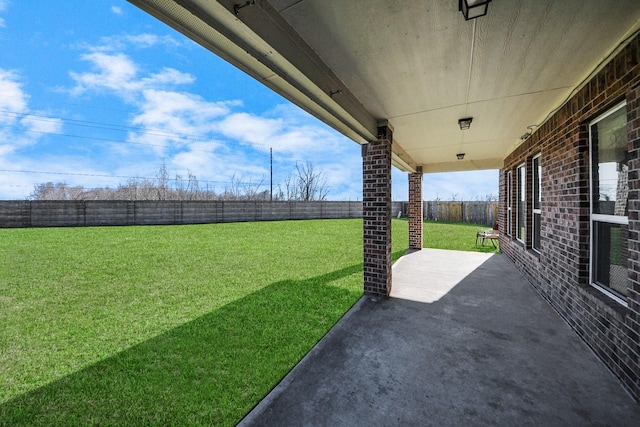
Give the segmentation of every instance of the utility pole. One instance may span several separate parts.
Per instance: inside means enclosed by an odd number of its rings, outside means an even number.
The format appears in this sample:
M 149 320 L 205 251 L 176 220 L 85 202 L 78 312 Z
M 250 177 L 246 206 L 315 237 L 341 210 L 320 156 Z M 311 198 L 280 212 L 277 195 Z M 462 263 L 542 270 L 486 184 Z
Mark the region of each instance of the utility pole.
M 273 150 L 271 146 L 270 148 L 270 200 L 272 203 L 273 199 Z

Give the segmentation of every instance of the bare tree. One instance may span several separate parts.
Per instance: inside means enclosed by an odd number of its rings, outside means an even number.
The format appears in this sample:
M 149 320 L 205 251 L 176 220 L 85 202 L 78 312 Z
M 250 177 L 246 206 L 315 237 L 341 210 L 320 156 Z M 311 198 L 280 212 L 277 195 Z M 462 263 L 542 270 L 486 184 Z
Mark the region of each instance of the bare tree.
M 167 195 L 169 176 L 166 167 L 166 163 L 165 165 L 164 161 L 156 177 L 158 182 L 157 190 L 158 192 L 158 200 L 167 200 Z
M 32 200 L 175 200 L 271 200 L 270 191 L 263 189 L 264 175 L 259 182 L 247 181 L 234 175 L 222 194 L 216 194 L 214 189 L 202 188 L 196 176 L 188 170 L 186 177 L 177 173 L 173 179 L 170 178 L 165 164 L 163 163 L 154 179 L 138 178 L 130 178 L 125 184 L 121 184 L 114 188 L 105 187 L 88 189 L 81 186 L 70 187 L 65 183 L 57 183 L 49 182 L 35 185 L 33 191 L 28 198 Z M 321 172 L 315 171 L 311 162 L 304 164 L 296 164 L 296 173 L 289 176 L 285 182 L 286 194 L 282 186 L 278 186 L 279 190 L 274 196 L 274 200 L 324 200 L 327 194 L 326 181 Z
M 199 183 L 197 177 L 189 171 L 188 172 L 187 194 L 188 199 L 193 200 L 198 200 L 202 198 L 202 193 L 199 187 Z
M 320 171 L 315 170 L 313 164 L 308 161 L 305 163 L 297 163 L 295 172 L 285 180 L 286 195 L 288 200 L 314 201 L 319 200 L 325 200 L 329 191 L 324 174 Z

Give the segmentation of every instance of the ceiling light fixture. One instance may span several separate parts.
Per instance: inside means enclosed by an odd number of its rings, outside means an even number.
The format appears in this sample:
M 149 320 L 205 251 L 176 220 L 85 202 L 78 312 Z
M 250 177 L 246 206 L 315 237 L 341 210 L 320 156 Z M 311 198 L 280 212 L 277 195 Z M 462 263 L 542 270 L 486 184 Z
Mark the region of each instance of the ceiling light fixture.
M 462 118 L 458 120 L 458 125 L 459 123 L 460 130 L 468 130 L 470 127 L 473 117 L 468 117 L 466 118 Z
M 465 153 L 460 153 L 456 154 L 458 160 L 463 160 L 465 156 Z
M 486 15 L 488 10 L 488 5 L 492 0 L 459 0 L 459 11 L 461 11 L 466 20 L 470 20 Z

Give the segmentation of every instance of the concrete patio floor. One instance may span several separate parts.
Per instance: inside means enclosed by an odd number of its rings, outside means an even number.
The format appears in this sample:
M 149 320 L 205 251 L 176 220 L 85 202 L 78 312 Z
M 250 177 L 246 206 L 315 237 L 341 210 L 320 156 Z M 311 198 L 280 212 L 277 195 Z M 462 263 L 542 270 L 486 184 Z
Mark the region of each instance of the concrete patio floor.
M 394 266 L 392 298 L 377 300 L 364 296 L 283 380 L 239 425 L 244 426 L 427 426 L 487 425 L 584 426 L 596 425 L 640 426 L 640 405 L 631 398 L 614 377 L 503 255 L 425 249 L 404 255 Z

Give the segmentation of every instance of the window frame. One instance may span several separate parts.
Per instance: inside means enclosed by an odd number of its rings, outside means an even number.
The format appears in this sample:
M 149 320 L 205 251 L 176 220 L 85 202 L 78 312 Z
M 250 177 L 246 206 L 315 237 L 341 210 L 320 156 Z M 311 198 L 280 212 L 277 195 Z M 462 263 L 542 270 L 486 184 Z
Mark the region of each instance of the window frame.
M 603 114 L 590 121 L 588 125 L 589 137 L 589 223 L 590 227 L 589 238 L 590 247 L 589 254 L 589 284 L 594 288 L 601 292 L 605 295 L 623 306 L 628 307 L 627 299 L 622 297 L 613 291 L 608 286 L 600 284 L 595 281 L 595 264 L 596 260 L 594 255 L 595 233 L 595 223 L 604 223 L 628 226 L 628 216 L 601 214 L 594 213 L 594 175 L 593 171 L 594 167 L 593 160 L 593 137 L 592 132 L 593 126 L 622 109 L 628 104 L 624 101 L 609 109 Z
M 513 183 L 512 170 L 507 171 L 507 213 L 506 230 L 506 234 L 511 237 L 512 235 L 512 223 L 513 217 L 512 219 L 513 207 Z
M 516 212 L 516 240 L 526 245 L 527 228 L 526 225 L 526 191 L 527 187 L 526 182 L 526 163 L 524 162 L 516 167 L 517 175 L 516 181 L 517 181 L 516 197 L 517 201 Z M 520 207 L 520 203 L 522 203 L 522 208 Z M 524 229 L 522 233 L 520 231 Z
M 541 152 L 533 157 L 531 161 L 532 175 L 531 191 L 532 197 L 532 214 L 531 221 L 532 249 L 539 254 L 541 252 L 539 236 L 536 233 L 536 229 L 541 230 L 541 202 L 542 188 L 541 184 L 542 178 Z M 538 228 L 536 228 L 536 216 L 539 223 L 540 223 Z M 538 239 L 538 246 L 536 246 L 536 239 Z M 536 208 L 536 203 L 539 203 L 538 208 Z

